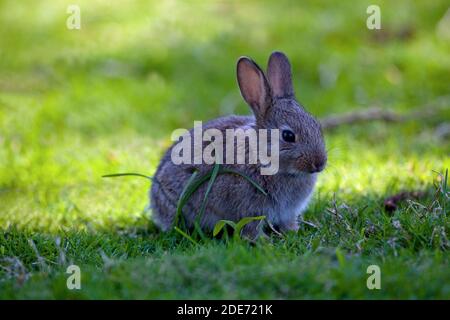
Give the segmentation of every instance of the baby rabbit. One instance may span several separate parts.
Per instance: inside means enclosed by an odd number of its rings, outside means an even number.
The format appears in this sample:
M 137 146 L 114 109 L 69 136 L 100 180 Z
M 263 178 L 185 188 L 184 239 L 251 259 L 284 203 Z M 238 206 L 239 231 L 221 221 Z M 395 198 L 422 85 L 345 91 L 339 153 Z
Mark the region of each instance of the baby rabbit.
M 282 52 L 273 52 L 268 60 L 267 77 L 258 65 L 249 58 L 241 57 L 237 63 L 237 80 L 242 96 L 253 111 L 253 116 L 242 116 L 232 115 L 218 118 L 203 124 L 202 130 L 214 128 L 225 134 L 225 129 L 279 129 L 279 168 L 277 173 L 272 175 L 263 175 L 259 172 L 262 165 L 260 161 L 255 164 L 221 164 L 225 168 L 229 168 L 247 175 L 268 192 L 266 196 L 240 175 L 219 173 L 209 194 L 204 213 L 200 222 L 203 229 L 212 230 L 218 220 L 224 219 L 238 221 L 244 217 L 259 216 L 264 215 L 271 225 L 282 232 L 292 230 L 296 231 L 299 227 L 298 217 L 306 208 L 316 183 L 317 173 L 325 168 L 327 157 L 324 140 L 319 122 L 300 105 L 295 98 L 291 76 L 291 67 L 288 59 Z M 193 171 L 198 170 L 198 178 L 212 169 L 213 164 L 174 164 L 171 159 L 171 152 L 178 141 L 169 148 L 163 157 L 155 174 L 150 193 L 150 204 L 155 223 L 164 231 L 169 230 L 173 225 L 176 212 L 177 201 Z M 207 186 L 207 181 L 192 195 L 183 209 L 183 215 L 188 226 L 192 226 L 200 210 Z M 261 232 L 261 221 L 255 221 L 246 225 L 242 231 L 243 235 L 254 240 Z M 187 133 L 193 136 L 193 128 Z M 243 146 L 237 146 L 235 140 L 235 149 Z

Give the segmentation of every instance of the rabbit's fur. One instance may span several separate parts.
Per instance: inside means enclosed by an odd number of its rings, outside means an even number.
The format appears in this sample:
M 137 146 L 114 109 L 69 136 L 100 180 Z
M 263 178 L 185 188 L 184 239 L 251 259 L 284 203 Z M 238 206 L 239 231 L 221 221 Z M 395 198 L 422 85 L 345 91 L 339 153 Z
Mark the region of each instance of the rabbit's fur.
M 322 132 L 319 122 L 301 107 L 295 98 L 291 78 L 291 67 L 287 58 L 282 52 L 274 52 L 269 58 L 267 78 L 257 64 L 247 57 L 239 58 L 237 65 L 237 77 L 242 96 L 252 110 L 255 116 L 238 116 L 234 115 L 218 118 L 203 124 L 203 129 L 216 128 L 225 133 L 225 129 L 232 128 L 278 129 L 283 130 L 288 129 L 295 133 L 295 142 L 284 142 L 280 133 L 279 152 L 279 171 L 273 175 L 260 175 L 261 164 L 225 164 L 221 166 L 231 168 L 249 176 L 267 191 L 267 196 L 259 191 L 241 176 L 232 174 L 219 174 L 210 192 L 201 224 L 202 228 L 212 230 L 217 221 L 223 219 L 238 221 L 244 217 L 265 215 L 268 222 L 281 231 L 298 230 L 298 218 L 307 205 L 315 185 L 317 173 L 324 169 L 327 158 Z M 155 174 L 150 194 L 153 217 L 156 224 L 164 231 L 168 230 L 173 226 L 177 202 L 187 182 L 194 170 L 199 170 L 199 177 L 212 169 L 212 165 L 202 164 L 185 164 L 175 165 L 171 160 L 171 151 L 175 143 L 164 155 Z M 183 209 L 184 219 L 191 227 L 200 209 L 207 186 L 207 181 L 193 194 Z M 245 227 L 243 231 L 249 238 L 255 238 L 260 232 L 260 222 L 252 222 Z

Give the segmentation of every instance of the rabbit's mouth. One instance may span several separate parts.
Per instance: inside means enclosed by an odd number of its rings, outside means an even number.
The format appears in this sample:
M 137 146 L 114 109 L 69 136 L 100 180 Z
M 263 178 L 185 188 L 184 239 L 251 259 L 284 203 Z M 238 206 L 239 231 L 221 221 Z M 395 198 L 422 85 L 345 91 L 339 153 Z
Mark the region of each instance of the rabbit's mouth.
M 297 174 L 298 173 L 315 174 L 322 172 L 326 168 L 327 159 L 325 158 L 319 158 L 312 160 L 314 161 L 306 160 L 303 158 L 299 158 L 295 163 L 290 169 L 289 171 L 292 171 L 293 174 L 295 170 Z
M 321 172 L 325 169 L 326 163 L 327 162 L 322 162 L 318 163 L 312 163 L 308 172 L 312 174 Z

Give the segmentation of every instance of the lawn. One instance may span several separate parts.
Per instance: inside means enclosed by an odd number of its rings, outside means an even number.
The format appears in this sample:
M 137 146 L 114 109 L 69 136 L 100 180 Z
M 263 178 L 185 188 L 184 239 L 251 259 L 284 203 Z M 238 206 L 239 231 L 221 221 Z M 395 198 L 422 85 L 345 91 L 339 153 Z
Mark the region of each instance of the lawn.
M 69 30 L 66 26 L 67 6 L 75 1 L 0 1 L 0 299 L 152 299 L 159 298 L 332 299 L 450 299 L 450 202 L 446 172 L 450 167 L 450 13 L 447 1 L 376 1 L 381 9 L 382 30 L 368 30 L 366 9 L 373 1 L 204 1 L 77 1 L 81 10 L 81 30 Z M 176 232 L 160 233 L 151 221 L 151 212 L 147 212 L 149 181 L 135 177 L 101 179 L 102 174 L 134 171 L 152 176 L 175 128 L 191 128 L 195 119 L 205 121 L 224 114 L 250 114 L 236 85 L 235 64 L 239 56 L 248 55 L 264 66 L 273 50 L 282 50 L 291 58 L 296 95 L 303 105 L 319 119 L 375 107 L 405 115 L 434 109 L 433 114 L 398 122 L 373 121 L 344 125 L 325 132 L 329 160 L 327 169 L 320 175 L 318 185 L 299 231 L 252 244 L 242 240 L 226 240 L 209 235 L 195 244 Z M 385 211 L 384 200 L 402 191 L 421 191 L 422 197 L 403 201 L 395 212 Z M 73 263 L 81 268 L 81 290 L 68 290 L 66 268 Z M 379 265 L 381 273 L 381 289 L 369 290 L 366 284 L 369 265 Z

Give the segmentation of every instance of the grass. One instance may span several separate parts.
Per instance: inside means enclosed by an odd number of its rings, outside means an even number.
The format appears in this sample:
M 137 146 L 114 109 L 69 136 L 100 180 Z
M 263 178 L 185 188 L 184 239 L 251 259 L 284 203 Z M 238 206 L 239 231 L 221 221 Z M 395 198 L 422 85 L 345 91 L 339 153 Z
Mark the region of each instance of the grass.
M 446 169 L 450 167 L 450 145 L 448 135 L 438 133 L 450 120 L 450 45 L 447 20 L 443 18 L 449 5 L 444 1 L 400 2 L 379 1 L 382 14 L 382 31 L 370 31 L 365 27 L 366 9 L 370 1 L 339 3 L 328 1 L 283 2 L 229 1 L 149 2 L 131 1 L 112 4 L 102 1 L 79 1 L 82 15 L 82 30 L 68 31 L 65 26 L 67 1 L 16 2 L 7 0 L 0 2 L 0 299 L 11 298 L 101 298 L 328 298 L 385 299 L 450 298 L 449 246 L 449 201 Z M 102 179 L 102 175 L 117 172 L 139 172 L 151 177 L 174 129 L 191 127 L 194 120 L 206 120 L 229 113 L 249 114 L 249 109 L 240 98 L 235 79 L 235 62 L 240 55 L 250 55 L 263 66 L 272 50 L 284 50 L 293 61 L 295 90 L 300 101 L 318 117 L 376 106 L 402 113 L 439 106 L 443 107 L 434 117 L 399 123 L 372 123 L 342 127 L 324 133 L 329 153 L 329 165 L 320 180 L 299 232 L 251 244 L 235 238 L 219 239 L 209 235 L 193 243 L 176 232 L 159 233 L 147 213 L 149 180 L 136 178 Z M 405 203 L 393 214 L 384 211 L 383 199 L 403 190 L 424 190 L 426 197 Z M 71 263 L 81 266 L 82 290 L 68 290 L 66 269 Z M 367 266 L 374 264 L 381 267 L 381 290 L 367 290 Z

